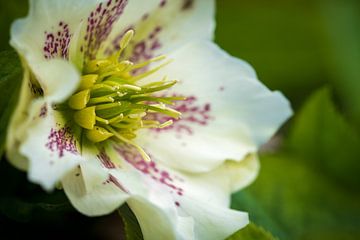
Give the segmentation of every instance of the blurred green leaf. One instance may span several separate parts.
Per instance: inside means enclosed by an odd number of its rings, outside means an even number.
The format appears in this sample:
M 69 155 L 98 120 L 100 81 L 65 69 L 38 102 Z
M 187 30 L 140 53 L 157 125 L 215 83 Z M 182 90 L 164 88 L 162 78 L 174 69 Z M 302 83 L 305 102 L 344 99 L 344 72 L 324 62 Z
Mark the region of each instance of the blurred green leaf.
M 240 191 L 232 196 L 231 208 L 241 210 L 252 210 L 248 211 L 250 216 L 250 220 L 260 226 L 262 226 L 266 229 L 271 231 L 274 236 L 280 237 L 280 239 L 286 239 L 286 235 L 283 231 L 282 227 L 275 218 L 274 220 L 267 210 L 262 206 L 261 201 L 257 200 L 249 191 Z
M 331 99 L 330 89 L 323 88 L 310 97 L 294 119 L 290 137 L 285 141 L 287 148 L 285 153 L 276 155 L 262 156 L 262 169 L 256 182 L 247 189 L 234 195 L 232 199 L 232 208 L 248 211 L 252 221 L 270 231 L 281 239 L 307 240 L 314 239 L 360 239 L 360 197 L 358 189 L 359 181 L 359 167 L 358 156 L 360 156 L 360 139 L 356 132 L 345 120 L 336 109 Z
M 327 34 L 329 40 L 324 44 L 329 45 L 330 53 L 327 58 L 328 66 L 327 70 L 330 74 L 331 80 L 334 84 L 337 93 L 338 93 L 345 108 L 344 110 L 348 113 L 350 120 L 356 123 L 358 130 L 360 130 L 360 70 L 359 72 L 360 64 L 360 2 L 357 0 L 320 0 L 319 8 L 323 14 L 323 20 Z
M 124 224 L 125 234 L 126 240 L 142 240 L 143 238 L 141 230 L 138 222 L 134 214 L 128 206 L 127 204 L 124 204 L 120 207 L 119 212 L 119 213 L 122 218 Z
M 360 195 L 349 192 L 341 187 L 334 181 L 321 173 L 308 166 L 303 159 L 290 155 L 262 156 L 262 168 L 258 180 L 246 190 L 234 195 L 232 207 L 239 210 L 244 210 L 250 212 L 250 219 L 255 223 L 263 227 L 282 239 L 302 240 L 313 239 L 321 240 L 336 239 L 360 239 Z M 264 219 L 271 219 L 271 221 L 264 221 Z
M 230 237 L 225 240 L 274 240 L 277 239 L 273 237 L 270 233 L 266 231 L 262 228 L 258 226 L 253 223 L 250 223 L 248 226 L 243 229 L 240 230 L 234 234 Z
M 223 0 L 217 2 L 217 19 L 216 42 L 229 53 L 248 61 L 253 65 L 262 81 L 271 89 L 280 89 L 291 101 L 293 106 L 297 108 L 313 89 L 318 88 L 327 82 L 328 74 L 325 70 L 327 66 L 327 55 L 330 49 L 323 43 L 328 40 L 326 35 L 321 12 L 318 8 L 317 0 L 274 0 L 270 2 L 266 0 L 249 1 L 243 0 Z
M 37 185 L 30 183 L 27 179 L 26 173 L 20 171 L 16 169 L 7 162 L 4 157 L 0 162 L 0 219 L 4 217 L 16 222 L 28 223 L 31 222 L 48 222 L 57 221 L 62 218 L 66 214 L 71 213 L 75 211 L 68 200 L 63 191 L 56 190 L 50 194 L 50 193 L 45 192 Z
M 10 26 L 13 21 L 18 18 L 25 16 L 26 13 L 28 8 L 28 0 L 13 0 L 9 1 L 2 1 L 0 4 L 0 29 L 1 33 L 0 38 L 0 50 L 3 50 L 10 49 L 9 43 L 10 33 Z
M 8 123 L 14 107 L 17 102 L 20 87 L 22 78 L 22 68 L 19 59 L 17 55 L 14 51 L 5 51 L 0 53 L 0 156 L 2 155 L 5 141 Z
M 360 151 L 360 137 L 355 130 L 345 120 L 335 108 L 331 100 L 331 95 L 329 90 L 325 88 L 315 93 L 307 102 L 296 118 L 293 127 L 288 143 L 291 151 L 307 160 L 307 163 L 319 172 L 326 174 L 339 183 L 343 183 L 345 187 L 351 187 L 355 190 L 359 191 L 360 177 L 360 165 L 359 161 Z

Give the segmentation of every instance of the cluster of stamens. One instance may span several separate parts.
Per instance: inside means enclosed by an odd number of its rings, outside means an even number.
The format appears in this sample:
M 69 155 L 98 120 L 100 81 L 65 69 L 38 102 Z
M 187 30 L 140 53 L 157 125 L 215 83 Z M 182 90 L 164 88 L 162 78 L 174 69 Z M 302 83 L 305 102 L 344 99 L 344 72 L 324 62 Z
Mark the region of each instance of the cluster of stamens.
M 154 58 L 142 63 L 135 64 L 127 60 L 119 60 L 124 50 L 132 39 L 134 32 L 130 29 L 120 41 L 120 50 L 115 54 L 109 58 L 89 61 L 85 64 L 80 84 L 76 92 L 69 98 L 68 103 L 69 107 L 74 110 L 73 118 L 76 123 L 83 128 L 86 136 L 90 141 L 95 143 L 104 141 L 110 138 L 132 145 L 137 148 L 144 158 L 148 159 L 146 153 L 137 145 L 132 141 L 136 136 L 136 131 L 142 128 L 163 128 L 173 124 L 172 120 L 161 122 L 146 119 L 147 113 L 155 113 L 164 114 L 176 119 L 180 117 L 181 113 L 167 106 L 179 100 L 184 100 L 184 97 L 171 97 L 155 96 L 160 91 L 168 89 L 177 83 L 177 80 L 169 81 L 166 76 L 160 80 L 148 83 L 140 84 L 141 80 L 157 71 L 170 62 L 166 62 L 152 69 L 136 75 L 132 74 L 136 70 L 141 69 L 152 63 L 164 60 L 164 56 Z

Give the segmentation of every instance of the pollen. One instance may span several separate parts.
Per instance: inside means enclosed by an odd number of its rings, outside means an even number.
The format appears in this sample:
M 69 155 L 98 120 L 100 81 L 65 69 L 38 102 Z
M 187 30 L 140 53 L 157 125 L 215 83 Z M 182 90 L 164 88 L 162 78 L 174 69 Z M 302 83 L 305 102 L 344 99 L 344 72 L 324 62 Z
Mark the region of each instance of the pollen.
M 170 80 L 166 77 L 150 82 L 142 83 L 143 79 L 153 74 L 170 63 L 165 56 L 159 56 L 141 63 L 134 63 L 126 59 L 121 59 L 124 51 L 131 41 L 134 35 L 134 30 L 128 30 L 120 41 L 120 50 L 108 58 L 91 60 L 85 63 L 80 83 L 76 92 L 68 99 L 67 104 L 73 111 L 73 117 L 75 122 L 82 128 L 85 135 L 91 142 L 98 143 L 110 139 L 128 144 L 133 145 L 145 159 L 150 160 L 144 150 L 133 141 L 136 138 L 138 129 L 151 128 L 164 128 L 169 126 L 174 122 L 170 120 L 162 122 L 145 119 L 148 113 L 156 113 L 169 116 L 174 119 L 180 119 L 181 113 L 171 108 L 175 101 L 186 100 L 182 97 L 167 96 L 159 92 L 169 89 L 178 82 L 175 80 Z M 158 66 L 139 74 L 135 74 L 136 70 L 142 69 L 153 63 L 159 63 Z

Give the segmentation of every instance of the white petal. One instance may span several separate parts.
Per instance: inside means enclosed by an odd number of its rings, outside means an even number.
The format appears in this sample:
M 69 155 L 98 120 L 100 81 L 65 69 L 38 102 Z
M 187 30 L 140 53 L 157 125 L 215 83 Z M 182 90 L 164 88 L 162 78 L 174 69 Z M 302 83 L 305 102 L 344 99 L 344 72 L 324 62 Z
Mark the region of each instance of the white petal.
M 192 174 L 176 171 L 168 168 L 155 161 L 148 163 L 143 160 L 139 153 L 123 146 L 115 147 L 116 152 L 109 150 L 108 153 L 112 158 L 123 157 L 125 161 L 120 164 L 120 168 L 113 171 L 112 174 L 128 191 L 131 196 L 127 202 L 137 216 L 146 239 L 155 239 L 159 238 L 166 239 L 222 239 L 247 224 L 248 220 L 247 214 L 227 209 L 230 202 L 230 194 L 234 187 L 233 180 L 235 180 L 238 186 L 243 186 L 250 180 L 244 180 L 252 174 L 247 171 L 245 161 L 225 173 L 225 168 L 220 168 L 212 172 L 200 174 Z M 212 226 L 217 225 L 220 227 L 208 229 L 209 222 Z M 241 177 L 236 175 L 236 173 L 241 174 L 245 173 L 248 174 Z M 157 225 L 155 226 L 150 223 L 156 219 Z M 257 173 L 254 169 L 251 179 Z
M 218 179 L 219 182 L 221 178 L 224 181 L 224 187 L 227 185 L 232 193 L 241 190 L 247 186 L 255 180 L 259 172 L 260 168 L 260 164 L 258 158 L 256 154 L 250 154 L 241 161 L 236 161 L 228 160 L 223 163 L 219 168 L 213 170 L 212 172 L 208 173 L 208 177 Z
M 131 0 L 125 10 L 123 15 L 119 20 L 109 38 L 108 44 L 104 45 L 103 51 L 108 55 L 116 51 L 119 45 L 119 41 L 127 29 L 135 29 L 135 37 L 128 48 L 124 57 L 128 57 L 136 62 L 143 61 L 155 56 L 166 53 L 192 40 L 210 40 L 213 38 L 215 26 L 215 0 L 196 0 L 192 1 L 176 0 L 149 0 L 145 1 L 139 0 Z
M 51 104 L 42 100 L 36 100 L 31 104 L 29 113 L 31 113 L 28 119 L 29 123 L 25 123 L 27 127 L 23 141 L 20 147 L 20 153 L 29 160 L 29 165 L 28 176 L 30 180 L 41 185 L 45 190 L 51 190 L 54 186 L 62 177 L 65 174 L 82 161 L 79 149 L 79 141 L 76 136 L 75 131 L 66 121 L 61 114 L 56 111 L 52 110 Z
M 221 206 L 204 202 L 195 201 L 185 195 L 180 202 L 179 213 L 185 215 L 190 216 L 194 219 L 194 223 L 195 239 L 201 240 L 202 239 L 213 240 L 224 239 L 228 237 L 238 230 L 246 226 L 249 222 L 248 214 L 244 212 L 237 211 Z
M 109 213 L 117 208 L 126 200 L 139 221 L 145 239 L 223 239 L 248 223 L 247 214 L 228 209 L 229 197 L 232 186 L 231 181 L 235 179 L 235 171 L 242 173 L 240 165 L 226 176 L 223 168 L 207 174 L 186 174 L 172 170 L 154 162 L 146 163 L 135 149 L 121 146 L 112 149 L 108 146 L 97 151 L 92 150 L 88 151 L 87 161 L 81 163 L 80 167 L 67 175 L 62 181 L 65 192 L 75 207 L 84 214 L 91 216 L 95 216 Z
M 177 239 L 193 239 L 193 232 L 189 232 L 188 230 L 193 224 L 192 220 L 188 223 L 184 222 L 182 217 L 176 216 L 176 211 L 163 205 L 152 203 L 147 200 L 138 197 L 134 197 L 128 200 L 129 207 L 130 207 L 136 216 L 141 228 L 144 240 L 161 239 L 170 239 L 168 240 Z M 181 222 L 181 224 L 177 225 L 176 222 Z M 181 230 L 185 229 L 185 231 Z
M 66 194 L 75 208 L 82 213 L 88 216 L 98 216 L 107 214 L 119 208 L 129 197 L 127 190 L 124 185 L 129 185 L 133 178 L 133 173 L 129 172 L 126 176 L 126 180 L 112 176 L 114 171 L 122 171 L 118 158 L 110 157 L 106 145 L 96 147 L 84 139 L 82 143 L 83 147 L 82 155 L 87 160 L 80 164 L 78 169 L 76 169 L 65 176 L 62 181 L 63 186 Z M 140 191 L 146 192 L 142 188 Z M 133 187 L 132 190 L 136 191 Z
M 122 205 L 128 198 L 128 194 L 122 191 L 117 185 L 110 181 L 111 178 L 106 180 L 100 180 L 99 176 L 96 176 L 94 170 L 91 174 L 88 170 L 86 161 L 81 167 L 70 172 L 63 178 L 62 183 L 65 192 L 74 207 L 83 214 L 89 216 L 98 216 L 108 214 L 110 213 Z M 106 170 L 99 168 L 96 172 L 102 176 L 105 174 L 109 176 Z M 92 188 L 90 189 L 85 185 L 89 185 L 89 179 L 91 182 Z M 88 178 L 90 174 L 96 178 L 92 179 Z M 86 177 L 84 176 L 84 172 L 89 175 Z
M 44 96 L 49 102 L 59 103 L 65 100 L 74 93 L 80 81 L 80 76 L 78 72 L 74 66 L 68 62 L 62 60 L 56 59 L 48 61 L 43 61 L 33 65 L 33 69 L 37 73 L 36 78 L 39 82 L 41 86 Z
M 259 146 L 267 141 L 291 114 L 291 110 L 288 101 L 278 92 L 271 92 L 255 78 L 254 71 L 250 69 L 248 64 L 231 57 L 210 42 L 198 42 L 187 46 L 169 56 L 175 60 L 145 81 L 158 79 L 166 75 L 181 81 L 168 94 L 174 94 L 188 97 L 188 101 L 180 102 L 175 108 L 183 113 L 181 120 L 175 121 L 174 125 L 168 128 L 160 130 L 146 130 L 137 138 L 139 144 L 148 150 L 150 154 L 154 155 L 171 167 L 191 172 L 206 172 L 219 166 L 227 159 L 241 160 L 249 153 L 256 152 Z M 157 120 L 169 120 L 158 115 L 154 115 Z
M 72 61 L 77 67 L 81 67 L 80 61 L 83 55 L 87 58 L 93 58 L 104 41 L 106 40 L 112 29 L 113 25 L 122 13 L 127 3 L 127 0 L 121 0 L 117 1 L 111 0 L 80 0 L 76 1 L 68 0 L 31 0 L 29 13 L 26 18 L 15 21 L 11 28 L 11 44 L 26 60 L 33 72 L 37 74 L 35 67 L 33 66 L 45 59 L 61 58 Z
M 7 136 L 7 155 L 12 164 L 20 169 L 25 170 L 28 168 L 28 161 L 23 155 L 19 153 L 19 148 L 24 140 L 28 127 L 30 116 L 32 110 L 38 111 L 37 107 L 30 107 L 32 100 L 38 97 L 49 103 L 56 102 L 61 102 L 73 93 L 77 87 L 80 79 L 78 72 L 71 64 L 63 60 L 54 59 L 49 61 L 42 61 L 34 64 L 34 68 L 36 69 L 38 74 L 36 77 L 39 81 L 40 86 L 36 86 L 38 83 L 30 73 L 29 67 L 24 63 L 24 75 L 18 102 L 10 122 L 8 135 Z
M 91 10 L 95 9 L 96 4 L 104 1 L 96 0 L 80 0 L 76 1 L 68 0 L 31 0 L 29 13 L 27 17 L 16 21 L 11 28 L 11 44 L 27 61 L 31 65 L 46 58 L 48 59 L 56 57 L 67 58 L 68 56 L 68 48 L 72 35 L 81 21 L 82 20 L 87 20 Z

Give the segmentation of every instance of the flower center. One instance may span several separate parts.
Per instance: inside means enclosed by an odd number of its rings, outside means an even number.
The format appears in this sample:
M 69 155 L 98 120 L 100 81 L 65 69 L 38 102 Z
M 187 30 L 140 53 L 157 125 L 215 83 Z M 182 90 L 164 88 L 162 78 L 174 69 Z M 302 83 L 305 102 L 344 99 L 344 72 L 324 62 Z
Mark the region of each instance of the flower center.
M 165 114 L 177 120 L 182 113 L 170 108 L 165 104 L 173 104 L 173 101 L 184 100 L 184 97 L 168 97 L 157 94 L 160 91 L 168 89 L 177 83 L 177 80 L 170 81 L 165 77 L 159 80 L 151 82 L 141 83 L 144 78 L 154 73 L 170 62 L 166 62 L 150 70 L 140 74 L 135 75 L 133 72 L 147 66 L 151 63 L 164 60 L 165 56 L 160 56 L 139 64 L 135 64 L 127 60 L 119 60 L 124 50 L 132 39 L 134 32 L 130 29 L 123 37 L 120 42 L 120 49 L 116 54 L 105 59 L 91 60 L 85 64 L 80 84 L 77 90 L 68 100 L 68 106 L 74 110 L 73 118 L 75 122 L 84 129 L 84 133 L 89 140 L 94 143 L 101 142 L 111 138 L 135 146 L 144 157 L 148 159 L 146 154 L 133 140 L 136 136 L 136 131 L 142 128 L 163 128 L 173 124 L 172 120 L 162 122 L 150 120 L 146 120 L 145 116 L 149 113 L 154 113 Z

